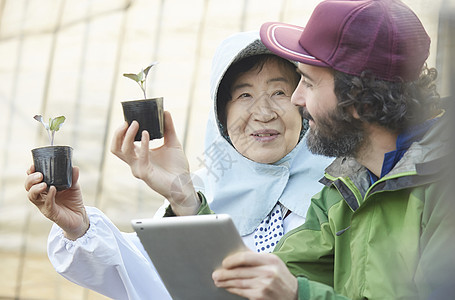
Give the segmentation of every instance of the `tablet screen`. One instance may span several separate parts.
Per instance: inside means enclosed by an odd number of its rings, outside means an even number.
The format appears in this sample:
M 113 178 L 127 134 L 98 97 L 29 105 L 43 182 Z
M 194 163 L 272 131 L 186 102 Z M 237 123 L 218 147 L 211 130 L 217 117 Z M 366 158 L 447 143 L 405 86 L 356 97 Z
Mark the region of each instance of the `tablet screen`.
M 149 256 L 173 299 L 192 300 L 210 299 L 225 300 L 245 299 L 215 286 L 211 276 L 214 270 L 221 266 L 222 260 L 227 256 L 235 252 L 247 249 L 229 215 L 220 214 L 216 215 L 207 215 L 172 217 L 157 219 L 140 219 L 132 220 L 132 224 Z

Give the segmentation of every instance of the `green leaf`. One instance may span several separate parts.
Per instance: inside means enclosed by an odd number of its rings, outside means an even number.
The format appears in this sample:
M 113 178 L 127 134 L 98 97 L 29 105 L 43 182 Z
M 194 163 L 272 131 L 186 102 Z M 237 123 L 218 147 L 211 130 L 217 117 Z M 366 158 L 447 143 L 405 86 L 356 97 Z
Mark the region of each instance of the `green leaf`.
M 141 82 L 145 81 L 144 80 L 145 75 L 143 70 L 137 74 L 138 82 L 140 81 Z
M 151 68 L 152 67 L 158 63 L 157 61 L 156 61 L 152 63 L 143 70 L 143 71 L 145 75 L 146 76 L 147 76 L 149 71 Z
M 137 82 L 140 82 L 141 80 L 138 76 L 137 74 L 127 73 L 126 73 L 122 75 L 133 80 Z
M 159 62 L 154 62 L 152 63 L 144 69 L 142 69 L 138 74 L 126 73 L 125 73 L 122 75 L 133 80 L 137 82 L 143 92 L 144 96 L 144 98 L 148 98 L 146 96 L 146 79 L 150 68 L 157 64 Z
M 64 116 L 60 116 L 50 120 L 50 130 L 53 131 L 58 131 L 64 122 L 66 118 Z

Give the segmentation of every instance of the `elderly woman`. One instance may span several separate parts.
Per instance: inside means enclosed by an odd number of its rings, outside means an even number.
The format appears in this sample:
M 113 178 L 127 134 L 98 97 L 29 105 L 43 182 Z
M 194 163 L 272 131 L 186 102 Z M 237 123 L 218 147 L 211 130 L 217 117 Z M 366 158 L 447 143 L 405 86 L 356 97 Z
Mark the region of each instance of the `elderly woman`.
M 149 149 L 148 133 L 143 131 L 141 145 L 134 144 L 134 138 L 139 126 L 135 121 L 129 127 L 125 124 L 116 131 L 112 144 L 112 152 L 131 166 L 132 174 L 141 179 L 166 199 L 170 204 L 164 213 L 164 207 L 156 215 L 185 215 L 198 213 L 201 202 L 207 199 L 213 212 L 230 214 L 245 242 L 250 248 L 260 252 L 270 252 L 283 234 L 303 223 L 310 197 L 322 188 L 317 182 L 329 160 L 312 155 L 307 149 L 304 141 L 305 127 L 298 109 L 289 100 L 299 80 L 292 63 L 270 53 L 262 44 L 256 32 L 237 34 L 226 39 L 219 47 L 214 57 L 212 70 L 211 93 L 214 105 L 208 121 L 203 162 L 205 166 L 191 179 L 187 161 L 175 133 L 170 113 L 165 113 L 164 145 L 157 149 Z M 71 189 L 57 193 L 53 186 L 46 193 L 46 186 L 41 184 L 42 176 L 31 167 L 25 184 L 29 198 L 41 211 L 44 215 L 56 223 L 51 230 L 48 247 L 50 260 L 58 272 L 71 281 L 115 299 L 171 299 L 135 233 L 121 233 L 102 212 L 93 207 L 84 207 L 78 182 L 78 168 L 74 169 L 74 184 Z M 274 232 L 273 237 L 254 233 L 265 231 Z

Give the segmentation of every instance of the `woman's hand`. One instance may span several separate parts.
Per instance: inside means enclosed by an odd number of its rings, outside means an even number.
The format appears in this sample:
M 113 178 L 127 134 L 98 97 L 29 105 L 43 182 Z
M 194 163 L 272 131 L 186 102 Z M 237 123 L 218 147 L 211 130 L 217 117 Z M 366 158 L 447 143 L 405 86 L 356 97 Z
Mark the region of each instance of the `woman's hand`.
M 231 293 L 236 294 L 249 299 L 282 299 L 297 300 L 298 285 L 297 280 L 289 271 L 283 261 L 273 254 L 256 253 L 251 251 L 243 251 L 229 256 L 223 260 L 222 267 L 214 272 L 212 276 L 217 287 L 224 288 Z
M 58 192 L 54 186 L 47 187 L 47 183 L 43 182 L 43 174 L 39 172 L 35 172 L 35 167 L 32 165 L 27 171 L 27 175 L 25 182 L 25 188 L 28 193 L 28 199 L 40 210 L 42 214 L 62 228 L 66 237 L 72 240 L 75 240 L 85 234 L 89 227 L 89 220 L 83 202 L 80 186 L 78 182 L 79 172 L 79 167 L 73 167 L 72 184 L 71 188 Z
M 200 203 L 199 199 L 194 189 L 190 175 L 188 162 L 181 145 L 177 138 L 171 116 L 169 112 L 164 111 L 164 145 L 154 149 L 149 149 L 149 134 L 146 130 L 142 134 L 140 146 L 134 143 L 134 138 L 139 128 L 139 124 L 134 120 L 128 128 L 126 121 L 121 127 L 117 129 L 114 135 L 110 151 L 129 165 L 134 176 L 144 181 L 147 185 L 167 199 L 170 203 L 173 210 L 176 215 L 189 215 L 197 213 Z

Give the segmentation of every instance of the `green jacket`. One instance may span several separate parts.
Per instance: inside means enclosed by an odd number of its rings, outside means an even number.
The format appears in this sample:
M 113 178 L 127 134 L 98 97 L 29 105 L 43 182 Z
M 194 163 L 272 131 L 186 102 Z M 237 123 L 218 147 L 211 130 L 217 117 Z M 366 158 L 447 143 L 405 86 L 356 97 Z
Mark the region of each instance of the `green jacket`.
M 352 159 L 338 158 L 327 169 L 322 181 L 325 185 L 322 191 L 314 196 L 304 224 L 285 235 L 274 251 L 287 265 L 290 271 L 299 279 L 299 299 L 426 299 L 441 287 L 455 282 L 455 205 L 454 197 L 447 185 L 447 155 L 450 148 L 446 145 L 452 130 L 441 119 L 428 131 L 420 142 L 413 144 L 389 174 L 370 186 L 367 170 Z

